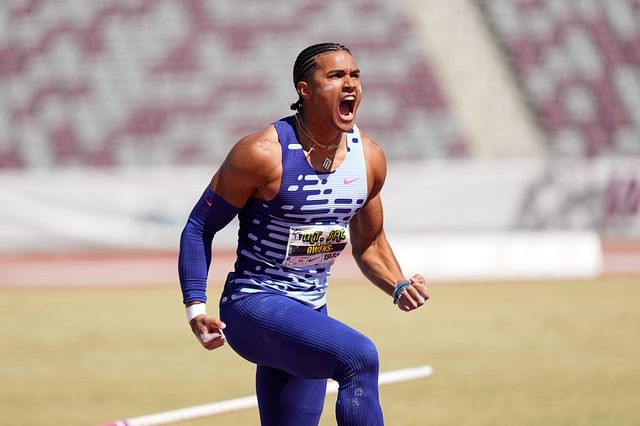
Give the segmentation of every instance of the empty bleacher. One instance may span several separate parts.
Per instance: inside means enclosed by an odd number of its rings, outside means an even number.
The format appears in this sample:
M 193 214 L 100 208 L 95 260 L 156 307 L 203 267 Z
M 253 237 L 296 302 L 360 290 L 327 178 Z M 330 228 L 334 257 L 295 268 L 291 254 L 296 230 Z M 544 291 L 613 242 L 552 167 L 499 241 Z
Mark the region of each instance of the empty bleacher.
M 526 101 L 548 137 L 548 147 L 552 155 L 590 158 L 600 156 L 640 154 L 640 28 L 640 2 L 636 0 L 480 0 L 480 5 L 488 22 L 509 59 Z
M 0 10 L 0 169 L 76 166 L 124 167 L 153 164 L 217 164 L 234 141 L 291 112 L 287 106 L 296 99 L 290 74 L 296 54 L 308 44 L 323 41 L 341 41 L 351 48 L 362 69 L 365 98 L 359 114 L 359 125 L 386 149 L 389 158 L 411 159 L 466 156 L 465 137 L 457 125 L 404 7 L 393 0 L 322 1 L 192 0 L 177 2 L 170 0 L 104 0 L 85 2 L 70 0 L 5 0 Z

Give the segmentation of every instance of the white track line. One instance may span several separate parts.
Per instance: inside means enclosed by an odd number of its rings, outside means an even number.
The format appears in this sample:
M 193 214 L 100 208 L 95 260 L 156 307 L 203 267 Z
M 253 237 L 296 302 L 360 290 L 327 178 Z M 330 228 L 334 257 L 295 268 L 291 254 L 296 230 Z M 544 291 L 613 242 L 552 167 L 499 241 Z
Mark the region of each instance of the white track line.
M 125 420 L 120 420 L 102 425 L 103 426 L 150 426 L 173 423 L 203 417 L 210 416 L 257 407 L 257 397 L 254 395 L 190 407 L 132 418 Z M 430 377 L 433 373 L 432 367 L 428 365 L 418 367 L 402 369 L 381 373 L 379 376 L 379 385 L 389 384 L 420 379 Z M 334 381 L 328 381 L 326 393 L 331 394 L 337 393 L 339 384 Z

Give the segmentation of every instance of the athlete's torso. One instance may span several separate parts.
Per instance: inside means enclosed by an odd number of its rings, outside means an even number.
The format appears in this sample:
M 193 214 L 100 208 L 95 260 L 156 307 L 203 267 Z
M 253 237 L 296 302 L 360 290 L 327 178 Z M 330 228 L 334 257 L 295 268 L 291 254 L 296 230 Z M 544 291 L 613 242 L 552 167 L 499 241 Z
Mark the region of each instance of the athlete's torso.
M 274 123 L 282 149 L 282 172 L 280 190 L 272 200 L 267 201 L 251 198 L 239 213 L 240 228 L 238 235 L 237 259 L 234 272 L 229 274 L 222 298 L 223 304 L 252 293 L 267 292 L 284 294 L 315 308 L 323 306 L 326 302 L 326 292 L 331 266 L 348 241 L 348 225 L 352 217 L 360 210 L 367 198 L 367 174 L 361 137 L 356 125 L 346 136 L 347 152 L 343 163 L 333 172 L 321 173 L 311 167 L 299 142 L 295 130 L 295 118 L 291 116 Z

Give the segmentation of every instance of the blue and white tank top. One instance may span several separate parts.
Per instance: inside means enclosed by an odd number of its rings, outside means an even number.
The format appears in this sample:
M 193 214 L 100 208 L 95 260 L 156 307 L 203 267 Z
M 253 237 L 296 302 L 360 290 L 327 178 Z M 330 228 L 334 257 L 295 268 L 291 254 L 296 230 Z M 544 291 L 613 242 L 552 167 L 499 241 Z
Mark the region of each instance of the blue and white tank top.
M 280 189 L 274 199 L 267 201 L 250 198 L 239 214 L 239 224 L 237 255 L 234 271 L 228 275 L 220 303 L 226 303 L 252 293 L 267 292 L 282 294 L 300 301 L 314 308 L 318 308 L 326 304 L 326 293 L 331 267 L 337 257 L 347 244 L 349 236 L 348 225 L 352 217 L 362 208 L 368 195 L 366 168 L 361 138 L 356 125 L 346 136 L 347 153 L 343 162 L 334 172 L 317 172 L 308 162 L 296 135 L 294 115 L 274 123 L 282 149 L 282 173 Z

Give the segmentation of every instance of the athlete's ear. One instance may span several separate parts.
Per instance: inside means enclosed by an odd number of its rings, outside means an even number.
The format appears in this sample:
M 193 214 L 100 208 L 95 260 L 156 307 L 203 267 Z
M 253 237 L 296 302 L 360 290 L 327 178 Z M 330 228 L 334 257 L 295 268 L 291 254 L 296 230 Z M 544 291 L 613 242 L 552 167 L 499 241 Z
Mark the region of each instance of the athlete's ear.
M 305 81 L 299 81 L 297 85 L 297 89 L 298 93 L 302 98 L 309 97 L 311 94 L 310 88 L 309 84 Z

